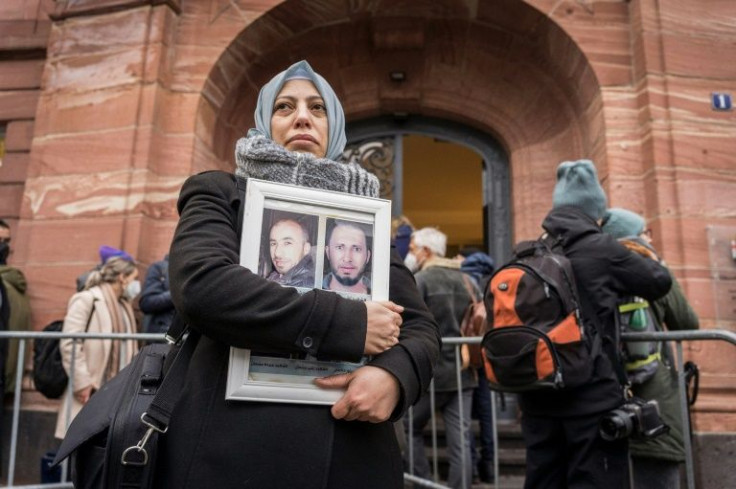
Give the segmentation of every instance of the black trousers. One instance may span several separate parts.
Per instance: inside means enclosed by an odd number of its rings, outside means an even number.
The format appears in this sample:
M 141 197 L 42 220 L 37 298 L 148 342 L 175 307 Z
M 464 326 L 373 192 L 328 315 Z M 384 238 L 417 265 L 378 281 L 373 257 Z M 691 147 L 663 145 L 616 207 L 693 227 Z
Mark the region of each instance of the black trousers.
M 522 430 L 527 452 L 525 489 L 629 489 L 628 439 L 610 442 L 602 439 L 598 433 L 598 424 L 601 414 L 568 418 L 557 418 L 523 415 L 522 420 Z

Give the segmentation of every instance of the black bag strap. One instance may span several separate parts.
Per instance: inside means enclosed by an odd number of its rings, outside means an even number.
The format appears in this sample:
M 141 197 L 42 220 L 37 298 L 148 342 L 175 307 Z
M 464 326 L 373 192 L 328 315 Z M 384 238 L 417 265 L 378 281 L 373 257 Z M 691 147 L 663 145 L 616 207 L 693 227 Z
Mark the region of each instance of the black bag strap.
M 143 450 L 146 444 L 155 432 L 162 434 L 167 432 L 173 411 L 181 395 L 189 365 L 194 351 L 202 334 L 197 331 L 191 330 L 180 315 L 175 313 L 170 327 L 166 334 L 166 339 L 172 344 L 170 352 L 164 365 L 164 378 L 148 408 L 141 416 L 141 422 L 147 426 L 147 430 L 137 445 L 126 450 Z M 236 184 L 241 198 L 237 215 L 236 227 L 239 237 L 242 230 L 246 184 L 246 180 L 236 176 Z M 183 344 L 177 348 L 183 338 Z M 156 443 L 155 438 L 152 444 Z M 169 360 L 173 355 L 173 360 Z
M 84 333 L 88 333 L 92 317 L 94 313 L 96 305 L 96 303 L 98 299 L 94 299 L 92 303 L 92 307 L 90 312 L 86 323 Z M 76 340 L 72 340 L 74 345 L 74 349 L 79 348 L 76 344 Z M 81 344 L 85 343 L 84 342 L 84 339 L 82 339 Z M 62 323 L 62 327 L 61 328 L 63 332 L 63 321 Z M 57 344 L 58 346 L 58 341 Z
M 169 368 L 147 411 L 141 417 L 142 422 L 154 430 L 162 433 L 168 430 L 172 412 L 181 394 L 189 365 L 192 355 L 200 337 L 200 333 L 189 329 L 189 332 L 180 348 L 174 353 L 175 357 L 171 363 Z M 172 353 L 176 347 L 172 346 Z
M 699 370 L 696 364 L 692 361 L 688 361 L 683 366 L 688 404 L 693 406 L 697 399 L 699 388 Z
M 173 345 L 180 344 L 185 334 L 188 330 L 188 325 L 175 310 L 172 321 L 165 335 L 165 338 L 168 343 Z
M 171 345 L 168 357 L 175 356 L 168 371 L 161 372 L 164 376 L 163 380 L 148 408 L 140 417 L 142 423 L 147 429 L 138 443 L 124 450 L 122 457 L 123 476 L 127 482 L 125 487 L 145 489 L 149 488 L 145 477 L 146 471 L 140 469 L 147 466 L 149 462 L 148 452 L 155 453 L 158 441 L 156 434 L 162 434 L 168 431 L 171 415 L 181 394 L 191 358 L 200 337 L 200 332 L 190 331 L 180 348 L 176 345 Z M 143 463 L 135 464 L 125 463 L 126 455 L 133 452 L 146 453 Z
M 89 328 L 91 321 L 92 317 L 94 313 L 96 306 L 97 299 L 94 299 L 92 303 L 92 307 L 88 318 L 86 324 L 85 329 L 85 333 L 89 332 Z

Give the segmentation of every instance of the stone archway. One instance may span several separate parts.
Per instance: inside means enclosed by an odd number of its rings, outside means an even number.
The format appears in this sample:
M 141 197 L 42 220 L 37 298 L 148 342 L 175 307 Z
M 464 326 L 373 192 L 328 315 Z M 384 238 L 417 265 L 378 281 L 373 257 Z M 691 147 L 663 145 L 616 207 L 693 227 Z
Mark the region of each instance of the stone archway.
M 584 53 L 563 29 L 537 9 L 523 2 L 480 2 L 472 7 L 461 1 L 410 3 L 380 2 L 365 3 L 325 2 L 312 9 L 305 0 L 290 0 L 270 9 L 238 34 L 216 62 L 205 83 L 199 109 L 192 171 L 232 167 L 234 142 L 251 126 L 257 91 L 271 76 L 298 59 L 307 59 L 331 83 L 342 100 L 348 122 L 398 113 L 438 118 L 458 123 L 492 135 L 504 145 L 511 163 L 512 208 L 532 210 L 514 215 L 516 238 L 535 235 L 543 213 L 548 208 L 554 181 L 554 167 L 561 160 L 587 156 L 605 167 L 605 138 L 600 87 L 594 72 Z M 403 82 L 391 78 L 393 72 L 403 75 Z

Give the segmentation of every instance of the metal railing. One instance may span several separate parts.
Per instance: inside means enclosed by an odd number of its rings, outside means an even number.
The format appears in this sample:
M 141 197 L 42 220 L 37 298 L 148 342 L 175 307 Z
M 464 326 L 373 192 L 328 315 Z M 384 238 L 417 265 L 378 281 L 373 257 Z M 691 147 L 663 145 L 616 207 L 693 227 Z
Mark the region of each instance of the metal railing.
M 128 333 L 79 333 L 0 331 L 0 340 L 7 339 L 18 339 L 18 356 L 16 366 L 16 372 L 11 433 L 10 451 L 8 463 L 8 474 L 6 487 L 10 488 L 14 487 L 27 489 L 34 488 L 69 488 L 73 487 L 71 483 L 30 485 L 20 486 L 14 485 L 18 442 L 18 434 L 20 414 L 20 406 L 22 383 L 25 363 L 26 341 L 38 339 L 74 339 L 71 360 L 71 374 L 69 378 L 69 386 L 65 394 L 69 399 L 66 415 L 66 423 L 67 429 L 71 421 L 71 398 L 74 386 L 74 370 L 76 353 L 80 342 L 87 340 L 112 340 L 121 341 L 121 359 L 125 358 L 125 346 L 127 340 L 165 341 L 164 334 Z M 67 480 L 67 464 L 62 464 L 62 480 Z
M 73 356 L 79 341 L 100 339 L 119 340 L 142 340 L 150 342 L 166 341 L 163 334 L 124 334 L 41 332 L 19 332 L 0 331 L 0 339 L 15 339 L 19 341 L 16 375 L 7 484 L 7 488 L 32 489 L 64 489 L 73 487 L 70 482 L 26 485 L 14 485 L 17 450 L 21 392 L 27 340 L 40 339 L 74 339 Z M 694 468 L 689 421 L 688 405 L 682 345 L 682 341 L 725 341 L 736 346 L 736 333 L 723 330 L 696 330 L 643 333 L 624 333 L 621 340 L 630 341 L 676 342 L 676 361 L 686 457 L 686 473 L 688 489 L 695 489 Z M 412 475 L 413 445 L 409 436 L 407 440 L 408 459 L 410 463 L 410 473 L 404 473 L 404 480 L 417 486 L 438 489 L 448 489 L 439 483 L 438 464 L 437 429 L 434 406 L 434 391 L 433 384 L 430 388 L 433 468 L 435 482 Z M 454 338 L 443 338 L 443 344 L 455 346 L 456 379 L 459 387 L 461 383 L 461 374 L 462 370 L 460 349 L 463 344 L 480 344 L 481 338 Z M 496 488 L 499 480 L 498 440 L 495 396 L 491 395 L 494 447 L 494 463 L 495 481 L 492 487 Z M 461 451 L 461 464 L 470 456 L 468 447 Z M 458 395 L 460 404 L 460 424 L 463 425 L 462 395 Z M 463 471 L 463 485 L 469 488 L 469 482 L 465 478 L 465 471 Z M 72 386 L 67 392 L 68 396 L 73 390 L 73 374 L 69 378 Z M 411 409 L 407 416 L 412 416 Z M 64 472 L 62 480 L 66 479 Z
M 684 364 L 682 341 L 696 341 L 721 340 L 736 345 L 736 333 L 723 330 L 689 330 L 685 331 L 650 332 L 646 333 L 622 333 L 622 340 L 634 342 L 649 341 L 656 341 L 660 342 L 671 341 L 676 342 L 676 369 L 678 373 L 678 382 L 683 436 L 686 459 L 686 477 L 688 489 L 695 489 L 695 481 L 694 464 L 692 450 L 691 432 Z
M 695 489 L 694 465 L 690 432 L 689 414 L 682 343 L 684 341 L 710 341 L 714 340 L 725 341 L 736 346 L 736 333 L 724 330 L 710 329 L 712 330 L 695 330 L 640 333 L 625 333 L 620 336 L 623 341 L 632 342 L 654 341 L 661 342 L 676 342 L 675 368 L 678 374 L 679 397 L 684 440 L 687 489 Z M 455 349 L 456 377 L 460 387 L 461 355 L 460 351 L 462 344 L 480 344 L 482 337 L 466 338 L 454 337 L 452 338 L 443 338 L 443 345 L 454 345 Z M 435 482 L 419 479 L 431 485 L 416 484 L 423 487 L 437 487 L 438 476 L 437 463 L 438 458 L 436 426 L 434 408 L 433 412 L 432 425 L 432 446 L 433 468 Z M 498 487 L 499 477 L 498 443 L 495 396 L 491 395 L 494 432 L 494 464 L 495 480 L 493 484 L 494 489 Z M 463 487 L 470 487 L 464 478 Z M 434 390 L 430 388 L 430 396 L 434 397 Z M 464 461 L 466 455 L 462 455 L 460 460 Z M 463 396 L 458 396 L 461 404 Z M 413 472 L 410 462 L 410 473 Z

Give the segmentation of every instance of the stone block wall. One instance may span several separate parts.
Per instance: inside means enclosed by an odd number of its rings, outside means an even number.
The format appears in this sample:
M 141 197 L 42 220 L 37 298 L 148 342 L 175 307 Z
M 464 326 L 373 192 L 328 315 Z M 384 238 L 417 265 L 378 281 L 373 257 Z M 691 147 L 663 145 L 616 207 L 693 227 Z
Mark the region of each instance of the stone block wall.
M 45 54 L 51 23 L 48 15 L 53 7 L 52 0 L 5 0 L 0 6 L 0 87 L 0 124 L 5 134 L 5 151 L 0 168 L 0 217 L 9 223 L 16 243 L 22 241 L 18 223 L 30 158 L 30 152 L 38 101 L 41 94 L 41 78 L 45 60 Z

